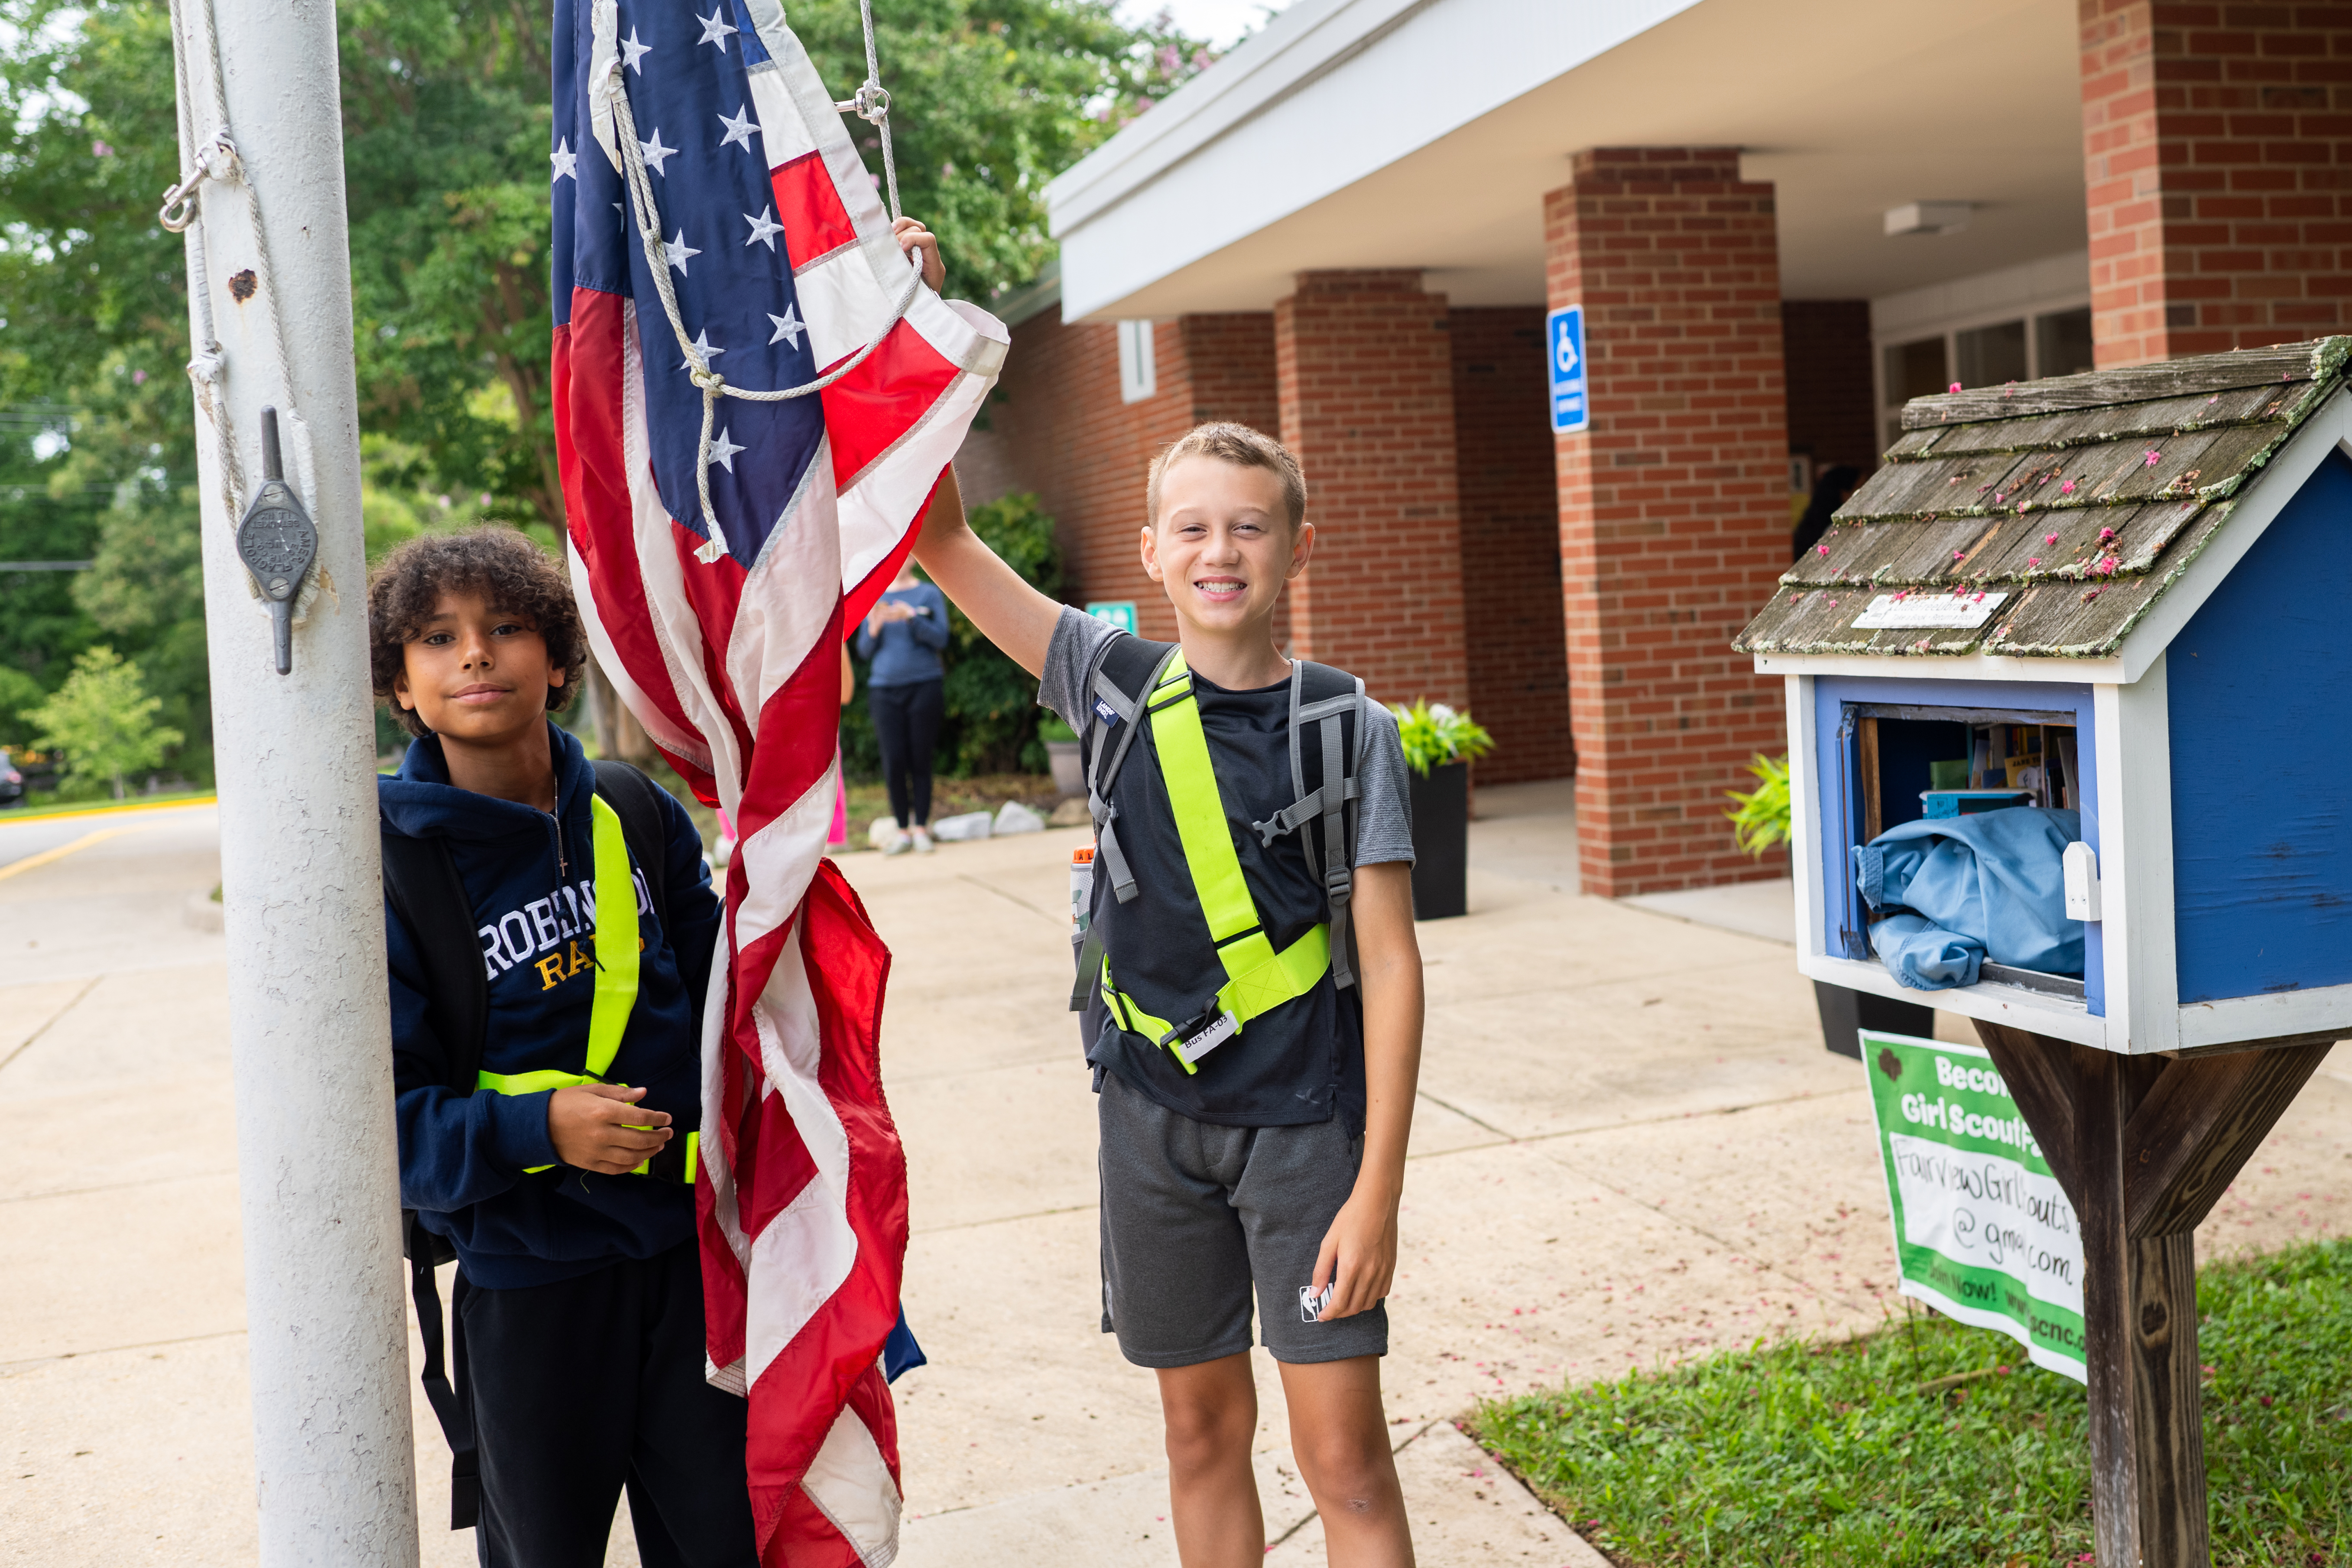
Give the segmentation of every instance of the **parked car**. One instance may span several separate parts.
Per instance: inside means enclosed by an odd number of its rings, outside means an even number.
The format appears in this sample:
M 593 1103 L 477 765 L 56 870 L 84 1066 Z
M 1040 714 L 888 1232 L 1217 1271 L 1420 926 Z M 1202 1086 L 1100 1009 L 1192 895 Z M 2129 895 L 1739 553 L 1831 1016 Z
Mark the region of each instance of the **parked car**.
M 15 766 L 9 750 L 0 747 L 0 805 L 12 805 L 21 801 L 26 792 L 26 784 L 22 773 Z

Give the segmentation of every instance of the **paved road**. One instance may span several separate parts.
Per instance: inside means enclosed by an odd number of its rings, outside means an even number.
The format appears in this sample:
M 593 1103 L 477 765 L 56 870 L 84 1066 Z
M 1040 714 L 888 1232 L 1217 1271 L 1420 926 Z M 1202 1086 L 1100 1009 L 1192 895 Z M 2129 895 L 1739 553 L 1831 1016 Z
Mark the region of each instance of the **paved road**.
M 220 961 L 220 937 L 191 929 L 182 915 L 189 893 L 206 894 L 218 879 L 217 810 L 209 803 L 184 806 L 16 820 L 0 814 L 0 988 L 43 981 Z M 58 849 L 67 852 L 49 861 L 12 871 L 12 868 Z

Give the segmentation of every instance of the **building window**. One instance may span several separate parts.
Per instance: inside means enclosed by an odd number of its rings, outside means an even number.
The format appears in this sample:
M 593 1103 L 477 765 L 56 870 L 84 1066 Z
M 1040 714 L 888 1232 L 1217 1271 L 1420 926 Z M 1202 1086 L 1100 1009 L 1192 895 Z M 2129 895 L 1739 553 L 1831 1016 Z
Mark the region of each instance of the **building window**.
M 2094 368 L 2090 310 L 2086 306 L 1966 325 L 1885 343 L 1881 355 L 1882 424 L 1889 447 L 1902 436 L 1901 411 L 1910 399 L 1947 392 L 1953 383 L 1971 389 L 2087 372 Z
M 2091 310 L 2085 307 L 2042 315 L 2035 319 L 2034 332 L 2038 376 L 2066 375 L 2095 370 Z
M 1123 321 L 1117 322 L 1119 374 L 1122 402 L 1131 404 L 1157 395 L 1154 347 L 1154 324 L 1150 321 Z

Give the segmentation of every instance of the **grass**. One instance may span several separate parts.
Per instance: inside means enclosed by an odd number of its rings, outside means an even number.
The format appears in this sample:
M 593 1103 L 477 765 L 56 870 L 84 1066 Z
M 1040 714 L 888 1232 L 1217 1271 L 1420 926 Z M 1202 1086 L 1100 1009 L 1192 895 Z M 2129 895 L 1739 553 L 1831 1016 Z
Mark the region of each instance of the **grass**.
M 2089 1562 L 2093 1545 L 2084 1392 L 2078 1384 L 2023 1363 L 2014 1341 L 1926 1313 L 1848 1342 L 1762 1345 L 1613 1382 L 1483 1405 L 1475 1434 L 1551 1506 L 1621 1564 L 1976 1565 L 2011 1568 Z M 2352 1563 L 2352 1241 L 2330 1241 L 2202 1270 L 2199 1291 L 2212 1560 L 2216 1565 Z
M 0 806 L 0 824 L 58 816 L 148 808 L 176 804 L 205 804 L 216 798 L 213 790 L 190 791 L 131 795 L 119 802 L 106 797 L 68 802 L 58 802 L 50 792 L 25 797 L 38 804 Z

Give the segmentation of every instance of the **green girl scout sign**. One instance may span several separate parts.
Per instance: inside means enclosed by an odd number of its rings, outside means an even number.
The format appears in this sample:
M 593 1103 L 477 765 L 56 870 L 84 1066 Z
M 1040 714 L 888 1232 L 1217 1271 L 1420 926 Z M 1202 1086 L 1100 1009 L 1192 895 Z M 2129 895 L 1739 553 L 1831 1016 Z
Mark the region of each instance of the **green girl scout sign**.
M 2021 1342 L 2032 1363 L 2085 1383 L 2081 1247 L 2076 1216 L 2002 1079 L 1981 1047 L 1864 1030 L 1861 1039 L 1870 1080 L 1890 1200 L 1902 1292 L 1962 1322 L 2004 1331 Z

